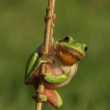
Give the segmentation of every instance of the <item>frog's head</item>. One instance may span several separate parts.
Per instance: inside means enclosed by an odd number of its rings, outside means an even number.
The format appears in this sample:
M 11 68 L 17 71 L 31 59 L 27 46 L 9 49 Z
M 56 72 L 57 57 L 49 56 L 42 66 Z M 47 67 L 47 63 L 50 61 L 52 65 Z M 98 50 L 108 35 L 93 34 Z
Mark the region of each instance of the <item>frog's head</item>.
M 57 56 L 59 57 L 62 62 L 66 65 L 73 65 L 73 64 L 78 62 L 79 61 L 85 56 L 85 52 L 87 51 L 87 45 L 83 43 L 79 43 L 75 41 L 72 37 L 68 36 L 67 35 L 64 39 L 56 41 Z

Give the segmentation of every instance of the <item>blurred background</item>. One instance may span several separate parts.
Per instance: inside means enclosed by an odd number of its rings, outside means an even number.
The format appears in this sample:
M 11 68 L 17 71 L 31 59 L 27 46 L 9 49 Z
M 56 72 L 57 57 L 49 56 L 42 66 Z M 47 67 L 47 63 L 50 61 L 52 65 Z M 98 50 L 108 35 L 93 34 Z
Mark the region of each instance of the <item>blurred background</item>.
M 69 85 L 65 87 L 57 89 L 63 98 L 64 104 L 59 110 L 110 110 L 110 64 L 109 60 L 110 54 L 110 0 L 56 0 L 56 7 L 55 11 L 57 15 L 57 20 L 56 18 L 55 24 L 54 35 L 55 39 L 63 38 L 64 36 L 69 35 L 73 36 L 76 41 L 87 43 L 88 47 L 89 48 L 85 58 L 81 61 L 77 73 Z M 47 6 L 47 0 L 0 0 L 0 110 L 34 110 L 35 106 L 35 102 L 31 98 L 34 93 L 34 89 L 30 86 L 26 86 L 24 83 L 24 77 L 25 65 L 29 56 L 43 41 L 44 27 L 45 25 L 44 20 L 45 10 Z M 44 102 L 43 106 L 43 110 L 56 110 L 49 104 Z

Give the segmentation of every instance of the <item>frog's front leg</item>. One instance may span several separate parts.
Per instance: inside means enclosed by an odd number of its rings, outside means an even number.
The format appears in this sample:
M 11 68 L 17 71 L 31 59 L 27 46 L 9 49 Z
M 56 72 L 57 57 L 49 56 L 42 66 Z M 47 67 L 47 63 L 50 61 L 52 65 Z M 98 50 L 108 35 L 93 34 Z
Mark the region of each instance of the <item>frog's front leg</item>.
M 44 75 L 45 82 L 46 80 L 47 82 L 56 84 L 57 83 L 61 83 L 67 81 L 69 78 L 71 73 L 71 69 L 70 71 L 62 75 L 55 76 L 48 74 L 48 73 Z

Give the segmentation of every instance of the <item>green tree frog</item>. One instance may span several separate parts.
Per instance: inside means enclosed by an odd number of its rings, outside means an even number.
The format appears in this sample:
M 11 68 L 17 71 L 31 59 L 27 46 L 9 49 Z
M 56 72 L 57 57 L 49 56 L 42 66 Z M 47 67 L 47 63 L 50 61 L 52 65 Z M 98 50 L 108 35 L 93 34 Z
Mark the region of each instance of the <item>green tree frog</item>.
M 42 74 L 44 77 L 44 85 L 45 87 L 43 95 L 42 94 L 40 98 L 43 100 L 46 100 L 52 104 L 53 106 L 57 108 L 61 106 L 63 102 L 60 96 L 56 90 L 53 90 L 57 87 L 61 87 L 67 85 L 71 80 L 75 74 L 76 73 L 79 62 L 85 55 L 87 48 L 86 44 L 76 42 L 72 37 L 68 36 L 67 35 L 64 39 L 56 41 L 54 41 L 49 54 L 42 56 L 40 53 L 41 48 L 39 48 L 34 52 L 33 53 L 29 59 L 27 63 L 25 74 L 25 84 L 29 85 L 30 84 L 36 86 L 35 88 L 37 88 L 38 87 L 39 77 L 41 75 L 40 68 L 41 70 L 41 65 L 46 62 L 45 73 L 42 73 Z

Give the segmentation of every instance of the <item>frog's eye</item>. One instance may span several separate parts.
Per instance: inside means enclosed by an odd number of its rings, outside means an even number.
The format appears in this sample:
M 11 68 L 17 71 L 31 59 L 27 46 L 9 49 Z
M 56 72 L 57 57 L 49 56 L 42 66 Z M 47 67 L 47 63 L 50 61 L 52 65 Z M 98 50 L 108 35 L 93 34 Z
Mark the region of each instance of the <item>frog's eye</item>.
M 65 42 L 69 42 L 71 40 L 69 36 L 66 36 L 64 39 Z
M 86 45 L 84 50 L 87 51 L 88 49 L 88 47 Z

